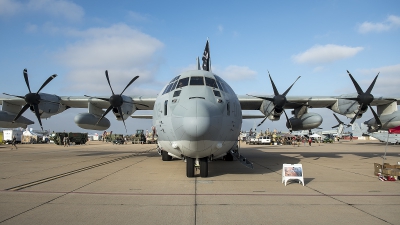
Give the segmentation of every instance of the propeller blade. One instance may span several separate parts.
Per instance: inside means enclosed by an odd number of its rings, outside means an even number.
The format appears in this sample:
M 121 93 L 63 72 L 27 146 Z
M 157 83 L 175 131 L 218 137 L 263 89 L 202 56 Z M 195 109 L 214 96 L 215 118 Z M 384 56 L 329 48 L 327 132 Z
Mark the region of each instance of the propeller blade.
M 106 78 L 107 80 L 113 95 L 115 95 L 111 86 L 108 74 L 108 73 L 107 69 L 105 72 Z
M 110 105 L 109 108 L 108 107 L 106 111 L 97 122 L 96 125 L 106 116 L 113 107 L 114 106 Z
M 262 126 L 262 124 L 267 118 L 266 116 L 257 126 L 258 128 L 261 124 Z
M 367 90 L 366 93 L 370 94 L 374 86 L 379 74 L 379 71 L 378 73 L 373 81 Z
M 382 123 L 379 117 L 373 108 L 369 105 L 368 105 L 372 112 L 377 123 L 379 128 L 383 127 L 382 126 Z
M 288 122 L 290 126 L 290 130 L 289 128 L 290 132 L 292 132 L 293 128 L 292 129 L 292 125 L 287 115 L 285 110 L 283 110 L 283 111 Z
M 90 98 L 93 98 L 105 101 L 109 101 L 109 99 L 105 98 L 94 97 L 86 95 L 83 96 Z
M 271 77 L 269 72 L 268 70 L 269 77 L 274 91 L 274 95 L 277 96 L 275 95 L 280 95 Z
M 349 75 L 356 89 L 358 94 L 362 94 L 364 93 L 360 87 L 357 82 L 353 77 L 349 71 L 347 69 L 347 72 Z
M 360 110 L 358 110 L 356 114 L 352 119 L 350 123 L 351 124 L 355 123 L 354 122 L 357 118 L 360 112 Z M 362 109 L 363 105 L 362 103 L 360 106 L 360 109 Z
M 137 79 L 139 78 L 139 76 L 135 76 L 127 85 L 123 91 L 122 91 L 120 95 L 122 95 L 125 90 Z
M 333 113 L 334 117 L 335 117 L 339 124 L 344 123 L 336 116 L 337 115 Z
M 336 128 L 340 126 L 340 124 L 337 125 L 332 127 L 332 128 Z
M 24 106 L 19 112 L 12 122 L 13 124 L 27 109 L 31 106 L 29 104 L 25 104 Z
M 299 76 L 295 81 L 282 95 L 286 97 L 287 93 L 289 92 L 292 87 L 297 81 L 301 76 Z
M 37 94 L 52 80 L 58 75 L 54 74 L 52 75 L 45 81 L 37 92 Z
M 22 96 L 13 95 L 5 93 L 2 93 L 5 95 L 19 98 L 24 99 L 26 98 Z
M 38 104 L 36 104 L 32 107 L 34 107 L 35 114 L 38 120 L 42 130 L 43 130 L 42 122 L 41 121 L 40 117 Z
M 28 76 L 27 71 L 27 69 L 24 69 L 23 73 L 25 81 L 29 91 L 29 93 L 32 93 L 30 88 Z
M 255 96 L 246 94 L 249 96 L 262 99 L 264 100 L 273 101 L 273 98 L 265 97 Z
M 126 124 L 125 123 L 122 112 L 121 107 L 118 107 L 118 109 L 119 113 L 124 125 L 126 132 L 127 132 Z

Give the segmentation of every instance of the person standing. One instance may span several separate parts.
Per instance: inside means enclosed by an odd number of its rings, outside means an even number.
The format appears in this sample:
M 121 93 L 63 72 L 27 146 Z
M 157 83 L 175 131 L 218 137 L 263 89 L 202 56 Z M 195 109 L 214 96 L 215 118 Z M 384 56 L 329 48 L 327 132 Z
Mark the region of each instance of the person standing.
M 16 145 L 17 140 L 16 139 L 15 135 L 14 134 L 12 141 L 12 147 L 11 149 L 12 151 L 14 146 L 16 150 L 18 149 Z
M 309 146 L 311 146 L 312 140 L 310 137 L 308 141 L 309 142 Z

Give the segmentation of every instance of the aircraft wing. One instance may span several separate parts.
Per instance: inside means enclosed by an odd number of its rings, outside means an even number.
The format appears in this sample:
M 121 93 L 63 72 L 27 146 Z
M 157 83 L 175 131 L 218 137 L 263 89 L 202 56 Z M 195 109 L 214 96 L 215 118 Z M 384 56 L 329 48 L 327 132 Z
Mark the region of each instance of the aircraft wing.
M 105 109 L 109 107 L 110 103 L 107 101 L 100 100 L 100 99 L 81 96 L 60 96 L 61 99 L 61 103 L 72 108 L 86 108 L 88 107 L 88 103 L 91 103 L 95 105 L 100 108 Z M 139 104 L 135 104 L 137 110 L 151 110 L 154 108 L 154 104 L 156 99 L 156 96 L 127 96 L 132 98 L 133 102 Z M 110 97 L 108 96 L 99 97 L 108 99 Z M 147 105 L 148 107 L 143 106 L 143 105 Z
M 288 103 L 285 104 L 285 109 L 292 109 L 305 105 L 309 106 L 311 108 L 324 108 L 328 107 L 332 105 L 337 101 L 338 97 L 314 96 L 289 96 L 287 97 Z M 254 97 L 245 95 L 238 95 L 238 98 L 240 102 L 243 111 L 244 110 L 258 110 L 260 109 L 261 105 L 264 100 L 259 98 Z M 273 96 L 261 95 L 259 96 L 262 97 L 271 97 Z
M 287 96 L 287 102 L 284 107 L 286 109 L 293 109 L 305 105 L 311 108 L 326 108 L 331 106 L 336 103 L 337 100 L 341 98 L 340 96 Z M 242 108 L 242 110 L 259 110 L 263 101 L 265 101 L 262 99 L 246 95 L 238 95 L 239 100 Z M 400 105 L 400 98 L 395 98 L 379 97 L 375 98 L 371 104 L 373 106 L 388 104 L 394 101 L 397 101 L 397 105 Z M 274 96 L 268 95 L 258 95 L 261 97 L 268 97 L 272 98 Z

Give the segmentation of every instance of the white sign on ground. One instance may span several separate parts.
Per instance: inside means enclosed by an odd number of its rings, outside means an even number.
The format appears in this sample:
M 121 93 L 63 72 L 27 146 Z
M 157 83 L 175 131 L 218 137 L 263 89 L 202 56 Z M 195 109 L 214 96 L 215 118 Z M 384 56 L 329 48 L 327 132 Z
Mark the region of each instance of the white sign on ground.
M 283 164 L 282 175 L 282 183 L 285 183 L 285 187 L 287 185 L 287 181 L 290 180 L 297 180 L 302 183 L 303 187 L 304 185 L 304 180 L 302 164 Z

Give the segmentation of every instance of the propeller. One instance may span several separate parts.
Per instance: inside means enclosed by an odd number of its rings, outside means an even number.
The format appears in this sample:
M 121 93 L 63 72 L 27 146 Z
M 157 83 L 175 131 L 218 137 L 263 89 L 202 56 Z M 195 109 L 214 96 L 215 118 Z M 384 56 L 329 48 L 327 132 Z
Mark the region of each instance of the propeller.
M 339 119 L 336 115 L 337 114 L 333 114 L 336 119 L 337 120 L 339 124 L 335 126 L 331 127 L 334 128 L 339 127 L 341 124 L 346 125 L 348 127 L 352 126 L 350 124 L 346 124 Z
M 19 98 L 24 99 L 26 103 L 16 116 L 12 122 L 13 123 L 30 107 L 32 107 L 40 125 L 42 130 L 43 130 L 42 123 L 40 118 L 39 109 L 39 104 L 42 100 L 44 101 L 48 101 L 40 98 L 39 92 L 50 82 L 58 75 L 55 74 L 51 75 L 42 85 L 36 93 L 32 93 L 30 87 L 27 69 L 24 69 L 23 74 L 25 81 L 29 91 L 29 93 L 24 96 L 12 95 L 5 93 L 2 94 L 6 95 L 11 96 Z
M 362 110 L 366 110 L 368 106 L 371 110 L 377 123 L 379 128 L 383 125 L 380 119 L 375 111 L 371 106 L 370 103 L 374 100 L 374 96 L 371 93 L 372 90 L 378 77 L 379 73 L 376 76 L 368 88 L 366 92 L 363 91 L 358 84 L 349 71 L 347 69 L 347 72 L 349 75 L 357 91 L 358 95 L 356 98 L 341 98 L 344 99 L 357 101 L 360 106 L 360 107 L 356 114 L 352 119 L 350 123 L 351 126 L 355 121 L 359 114 Z
M 125 103 L 130 103 L 123 100 L 122 95 L 127 88 L 137 79 L 139 78 L 139 76 L 135 76 L 126 86 L 123 91 L 119 94 L 115 94 L 110 83 L 108 72 L 106 69 L 105 74 L 106 78 L 112 93 L 112 95 L 109 99 L 105 98 L 93 97 L 86 95 L 83 96 L 88 97 L 94 98 L 105 101 L 109 101 L 110 105 L 106 110 L 104 114 L 101 117 L 96 124 L 97 125 L 113 108 L 117 109 L 123 122 L 126 131 L 127 131 L 125 122 L 123 116 L 121 106 Z M 148 106 L 143 104 L 137 103 L 134 104 L 141 105 L 146 107 L 150 107 Z
M 290 121 L 284 109 L 283 109 L 286 103 L 291 103 L 287 101 L 286 96 L 290 90 L 297 81 L 301 76 L 298 77 L 295 81 L 284 93 L 280 94 L 275 85 L 269 72 L 268 70 L 269 77 L 274 91 L 274 95 L 271 99 L 271 97 L 267 97 L 248 95 L 250 96 L 273 102 L 274 106 L 274 108 L 269 112 L 265 115 L 269 115 L 274 109 L 277 113 L 281 113 L 283 111 L 289 124 L 290 124 L 291 128 L 290 130 L 292 130 L 292 126 Z M 266 116 L 260 124 L 257 125 L 260 126 L 267 118 Z

